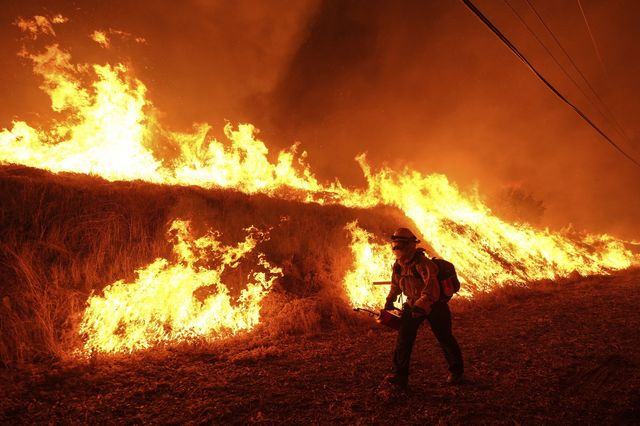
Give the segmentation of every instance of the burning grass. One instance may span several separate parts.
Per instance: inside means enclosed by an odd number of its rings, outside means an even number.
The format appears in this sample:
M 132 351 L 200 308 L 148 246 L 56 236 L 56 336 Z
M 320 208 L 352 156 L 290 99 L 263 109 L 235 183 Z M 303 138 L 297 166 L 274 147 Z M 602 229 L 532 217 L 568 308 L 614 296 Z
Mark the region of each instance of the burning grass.
M 59 175 L 19 166 L 0 167 L 0 195 L 3 201 L 0 211 L 0 278 L 5 283 L 0 291 L 0 360 L 4 365 L 63 358 L 74 352 L 87 354 L 93 351 L 123 352 L 182 341 L 211 340 L 254 328 L 263 335 L 314 334 L 329 328 L 351 326 L 355 321 L 351 306 L 380 307 L 386 293 L 386 287 L 373 288 L 366 283 L 387 278 L 392 260 L 382 238 L 400 226 L 415 226 L 399 209 L 388 207 L 361 209 L 272 198 L 258 194 L 248 195 L 233 191 L 162 185 L 143 182 L 107 182 L 99 178 L 70 174 Z M 482 298 L 523 291 L 524 282 L 508 285 L 498 281 L 482 283 L 483 288 L 501 289 L 486 297 L 471 283 L 465 283 L 465 292 Z M 520 263 L 504 265 L 511 271 L 523 267 Z M 585 254 L 596 249 L 581 242 Z M 238 249 L 244 254 L 231 254 Z
M 0 211 L 0 278 L 3 282 L 0 295 L 0 318 L 2 329 L 0 341 L 0 360 L 6 365 L 63 357 L 82 344 L 78 336 L 78 328 L 87 298 L 92 294 L 100 294 L 104 287 L 118 280 L 134 280 L 137 270 L 159 258 L 176 260 L 165 234 L 172 220 L 177 217 L 190 220 L 196 235 L 203 235 L 208 229 L 219 229 L 222 244 L 232 245 L 245 238 L 245 228 L 252 226 L 270 230 L 270 238 L 258 244 L 268 261 L 282 267 L 283 276 L 275 282 L 273 290 L 263 302 L 264 332 L 273 335 L 292 333 L 313 333 L 331 325 L 349 323 L 352 319 L 342 284 L 345 272 L 352 266 L 353 256 L 349 248 L 349 234 L 344 229 L 346 224 L 357 220 L 360 226 L 378 235 L 387 235 L 394 227 L 411 225 L 396 209 L 382 208 L 363 210 L 271 199 L 265 196 L 248 196 L 235 192 L 194 188 L 161 186 L 140 182 L 107 183 L 101 179 L 78 175 L 55 175 L 26 167 L 6 166 L 0 169 L 0 195 L 3 201 Z M 242 288 L 249 265 L 226 271 L 228 282 L 238 283 L 229 289 L 231 296 L 237 296 Z

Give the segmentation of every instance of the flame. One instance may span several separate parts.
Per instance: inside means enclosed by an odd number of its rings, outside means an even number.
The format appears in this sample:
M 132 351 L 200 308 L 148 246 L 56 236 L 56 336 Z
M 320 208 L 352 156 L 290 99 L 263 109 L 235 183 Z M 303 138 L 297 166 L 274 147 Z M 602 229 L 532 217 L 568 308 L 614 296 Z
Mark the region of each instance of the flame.
M 265 271 L 249 273 L 248 282 L 236 300 L 232 301 L 228 288 L 222 281 L 222 274 L 228 268 L 236 268 L 242 259 L 254 250 L 258 242 L 266 240 L 267 234 L 250 227 L 246 238 L 235 246 L 226 246 L 218 241 L 219 234 L 212 232 L 195 240 L 191 237 L 189 222 L 175 219 L 168 232 L 174 235 L 173 251 L 178 261 L 172 262 L 162 258 L 137 271 L 137 279 L 133 282 L 118 281 L 106 287 L 103 296 L 92 296 L 84 313 L 79 332 L 86 337 L 84 351 L 125 352 L 147 348 L 162 342 L 179 341 L 197 337 L 212 339 L 228 336 L 246 330 L 250 330 L 259 323 L 261 302 L 275 280 L 282 275 L 281 269 L 270 265 L 262 253 L 258 253 L 258 265 Z M 202 300 L 197 296 L 198 292 L 208 294 Z
M 353 307 L 364 307 L 374 309 L 382 307 L 389 290 L 388 286 L 371 284 L 377 281 L 389 281 L 391 269 L 395 259 L 387 244 L 375 242 L 374 235 L 359 227 L 355 221 L 346 225 L 345 229 L 351 234 L 351 250 L 354 257 L 354 267 L 346 273 L 344 280 L 346 292 Z
M 20 120 L 0 132 L 0 162 L 23 164 L 56 172 L 66 171 L 98 175 L 108 180 L 141 180 L 157 183 L 227 188 L 306 202 L 337 203 L 351 207 L 365 208 L 383 204 L 401 209 L 437 254 L 454 262 L 463 281 L 462 296 L 469 296 L 507 283 L 559 278 L 575 271 L 584 275 L 604 273 L 627 268 L 639 260 L 618 240 L 606 235 L 569 235 L 501 221 L 473 194 L 463 194 L 441 174 L 424 175 L 412 170 L 371 169 L 364 156 L 356 158 L 368 182 L 365 189 L 344 188 L 338 181 L 323 185 L 313 175 L 297 145 L 279 152 L 275 161 L 270 160 L 267 146 L 257 138 L 257 130 L 251 124 L 225 125 L 223 143 L 210 136 L 211 125 L 197 123 L 189 133 L 164 129 L 151 102 L 146 98 L 147 88 L 122 64 L 74 64 L 69 53 L 53 43 L 37 54 L 24 50 L 19 54 L 31 62 L 35 73 L 42 77 L 42 89 L 48 93 L 56 118 L 48 128 L 37 129 Z M 223 247 L 212 235 L 190 241 L 186 223 L 178 221 L 171 227 L 180 237 L 176 248 L 177 264 L 161 258 L 139 271 L 136 283 L 117 282 L 105 289 L 104 298 L 90 298 L 81 331 L 88 337 L 87 350 L 128 351 L 166 341 L 208 334 L 219 336 L 250 328 L 258 322 L 259 302 L 279 270 L 262 261 L 270 276 L 257 275 L 237 302 L 242 309 L 234 308 L 220 276 L 225 267 L 233 267 L 242 255 L 255 248 L 255 231 L 251 231 L 246 241 L 235 248 L 225 248 L 236 254 L 225 258 Z M 343 281 L 352 306 L 381 306 L 388 288 L 370 285 L 373 280 L 389 280 L 393 260 L 388 246 L 353 222 L 346 227 L 352 238 L 354 265 Z M 31 36 L 55 36 L 51 23 L 64 23 L 63 16 L 50 20 L 19 20 L 16 25 Z M 198 255 L 205 248 L 222 263 L 214 269 L 202 268 Z M 193 297 L 195 289 L 214 286 L 216 293 L 200 303 Z M 105 32 L 93 34 L 96 42 L 109 41 Z M 129 37 L 128 33 L 110 30 L 109 34 Z M 171 158 L 157 154 L 158 150 L 174 154 Z
M 406 170 L 398 172 L 386 168 L 373 174 L 362 156 L 358 158 L 368 180 L 368 189 L 349 199 L 349 204 L 360 206 L 373 205 L 379 203 L 398 207 L 413 221 L 422 235 L 438 255 L 454 262 L 467 290 L 462 293 L 467 295 L 490 290 L 496 286 L 508 283 L 523 283 L 545 279 L 555 279 L 576 272 L 582 275 L 602 274 L 630 267 L 637 260 L 622 242 L 607 235 L 589 235 L 573 238 L 546 230 L 537 230 L 526 224 L 509 224 L 494 216 L 477 196 L 462 194 L 445 176 L 436 174 L 425 176 L 415 171 Z
M 292 197 L 312 201 L 314 194 L 324 190 L 309 170 L 304 161 L 306 153 L 296 156 L 297 145 L 280 152 L 274 164 L 268 158 L 268 149 L 264 143 L 255 137 L 256 130 L 254 126 L 249 124 L 241 124 L 235 129 L 228 123 L 224 129 L 225 135 L 231 144 L 223 144 L 212 138 L 207 137 L 210 125 L 199 125 L 194 133 L 170 133 L 171 140 L 176 141 L 181 151 L 180 159 L 175 162 L 173 170 L 165 173 L 168 178 L 166 183 L 197 185 L 207 188 L 218 187 L 239 189 L 246 193 L 264 193 L 273 195 L 287 188 L 298 190 Z
M 11 129 L 3 129 L 0 133 L 0 161 L 4 163 L 19 163 L 56 172 L 66 171 L 98 175 L 110 181 L 139 179 L 157 183 L 192 185 L 211 187 L 239 188 L 248 193 L 259 192 L 273 194 L 288 187 L 300 190 L 299 197 L 311 202 L 314 194 L 325 190 L 310 172 L 305 162 L 306 153 L 297 154 L 297 146 L 281 151 L 275 163 L 269 162 L 267 145 L 255 138 L 256 128 L 249 124 L 241 124 L 236 130 L 229 124 L 225 126 L 225 134 L 231 144 L 223 144 L 208 135 L 211 126 L 206 124 L 196 125 L 192 132 L 174 132 L 163 129 L 156 119 L 152 105 L 146 98 L 146 86 L 137 79 L 130 77 L 126 65 L 73 65 L 71 55 L 54 44 L 38 54 L 21 53 L 24 57 L 32 61 L 35 72 L 43 77 L 44 82 L 41 88 L 50 95 L 53 111 L 67 113 L 67 119 L 54 122 L 50 129 L 44 130 L 35 129 L 23 121 L 15 121 Z M 151 147 L 156 139 L 162 139 L 179 151 L 179 155 L 168 167 L 157 159 Z M 82 78 L 92 79 L 91 90 L 84 88 Z
M 90 90 L 86 89 L 77 74 L 85 74 L 88 67 L 76 66 L 70 62 L 70 55 L 54 44 L 39 54 L 26 54 L 27 58 L 33 61 L 35 72 L 44 77 L 42 88 L 50 95 L 52 108 L 55 112 L 67 112 L 67 120 L 58 121 L 47 131 L 34 129 L 23 121 L 14 122 L 11 130 L 5 129 L 0 133 L 0 155 L 4 162 L 24 164 L 57 172 L 66 171 L 100 175 L 109 180 L 127 180 L 142 179 L 154 182 L 163 182 L 159 171 L 160 163 L 143 144 L 149 133 L 144 111 L 147 102 L 145 98 L 146 89 L 144 85 L 127 77 L 127 68 L 122 65 L 95 65 L 91 67 L 95 79 Z

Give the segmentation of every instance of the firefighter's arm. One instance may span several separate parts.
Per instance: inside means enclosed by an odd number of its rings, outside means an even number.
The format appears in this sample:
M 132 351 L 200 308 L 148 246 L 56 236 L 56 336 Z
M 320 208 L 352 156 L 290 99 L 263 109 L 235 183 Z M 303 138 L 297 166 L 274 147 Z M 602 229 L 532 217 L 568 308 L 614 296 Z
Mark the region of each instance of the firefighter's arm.
M 438 271 L 437 266 L 435 263 L 425 259 L 425 261 L 418 264 L 416 268 L 422 279 L 425 284 L 421 292 L 420 296 L 416 301 L 414 305 L 426 315 L 430 313 L 432 304 L 440 300 L 440 287 L 437 279 Z
M 402 291 L 399 284 L 399 279 L 398 275 L 394 272 L 392 278 L 389 292 L 387 296 L 385 305 L 385 309 L 392 308 L 394 303 L 399 295 L 400 295 Z

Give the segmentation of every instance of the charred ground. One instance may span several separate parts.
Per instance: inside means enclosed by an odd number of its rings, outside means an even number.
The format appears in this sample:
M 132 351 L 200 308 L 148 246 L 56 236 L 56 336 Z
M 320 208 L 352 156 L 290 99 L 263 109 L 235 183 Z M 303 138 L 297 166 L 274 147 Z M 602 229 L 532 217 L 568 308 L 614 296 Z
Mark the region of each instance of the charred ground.
M 274 340 L 260 333 L 205 347 L 186 347 L 123 358 L 99 358 L 87 363 L 61 364 L 27 370 L 0 370 L 3 382 L 0 410 L 0 420 L 5 423 L 75 423 L 266 424 L 294 423 L 299 424 L 384 424 L 481 423 L 504 424 L 636 424 L 640 419 L 640 347 L 637 331 L 640 326 L 640 295 L 637 290 L 640 271 L 634 270 L 611 277 L 595 277 L 571 282 L 541 284 L 529 289 L 505 288 L 474 302 L 452 301 L 455 329 L 467 362 L 467 382 L 455 388 L 444 384 L 445 366 L 433 337 L 425 327 L 420 331 L 415 352 L 411 389 L 407 396 L 389 404 L 382 403 L 374 391 L 386 372 L 395 335 L 364 319 L 343 330 L 332 329 L 305 336 L 291 336 Z

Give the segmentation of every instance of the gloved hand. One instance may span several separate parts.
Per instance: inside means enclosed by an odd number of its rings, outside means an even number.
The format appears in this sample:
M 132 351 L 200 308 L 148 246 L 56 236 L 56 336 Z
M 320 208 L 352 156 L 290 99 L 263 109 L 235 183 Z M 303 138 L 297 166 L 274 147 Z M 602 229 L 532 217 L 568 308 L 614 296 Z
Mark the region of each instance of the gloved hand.
M 385 305 L 383 309 L 389 311 L 397 309 L 395 308 L 393 300 L 389 299 L 388 301 L 387 299 Z
M 422 317 L 426 315 L 426 312 L 421 308 L 417 306 L 414 306 L 412 309 L 412 317 L 414 318 L 418 318 Z

